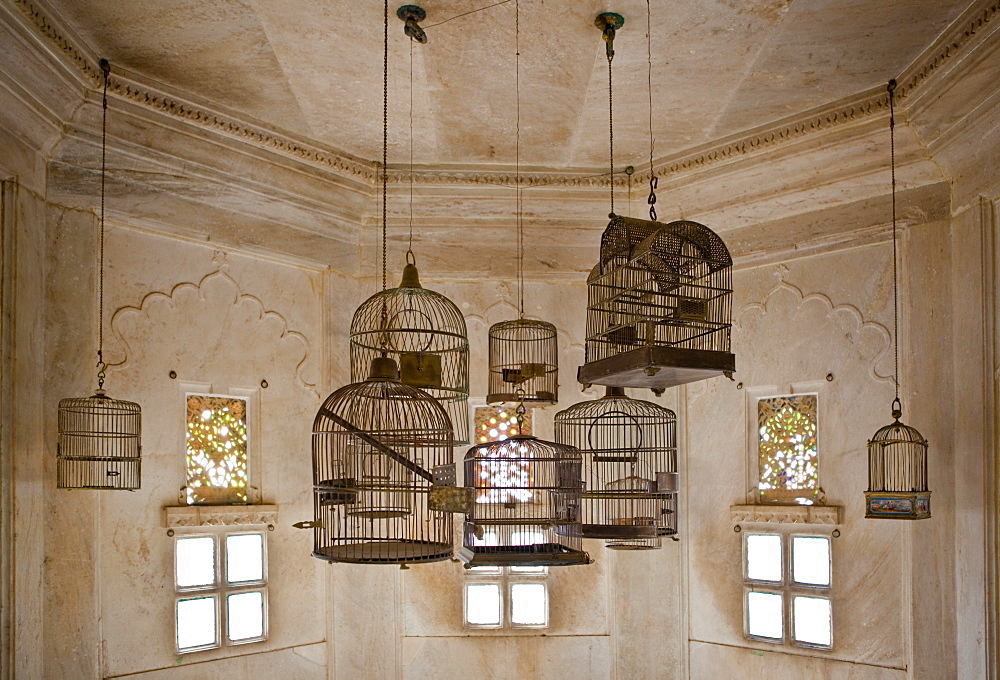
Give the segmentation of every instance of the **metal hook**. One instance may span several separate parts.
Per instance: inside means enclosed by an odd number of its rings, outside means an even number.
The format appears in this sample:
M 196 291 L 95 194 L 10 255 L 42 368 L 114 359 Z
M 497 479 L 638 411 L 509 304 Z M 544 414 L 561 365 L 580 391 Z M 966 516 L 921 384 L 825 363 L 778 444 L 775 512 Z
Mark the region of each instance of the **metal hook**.
M 603 38 L 606 43 L 606 54 L 609 62 L 612 60 L 615 54 L 613 45 L 617 30 L 623 26 L 624 22 L 624 18 L 619 14 L 610 12 L 606 12 L 599 15 L 595 20 L 595 25 L 602 30 Z
M 411 249 L 406 250 L 406 261 L 408 265 L 415 265 L 415 255 Z
M 405 22 L 404 33 L 412 39 L 422 44 L 427 43 L 427 37 L 425 31 L 417 24 L 426 18 L 426 11 L 417 5 L 403 5 L 397 9 L 396 13 L 398 18 Z

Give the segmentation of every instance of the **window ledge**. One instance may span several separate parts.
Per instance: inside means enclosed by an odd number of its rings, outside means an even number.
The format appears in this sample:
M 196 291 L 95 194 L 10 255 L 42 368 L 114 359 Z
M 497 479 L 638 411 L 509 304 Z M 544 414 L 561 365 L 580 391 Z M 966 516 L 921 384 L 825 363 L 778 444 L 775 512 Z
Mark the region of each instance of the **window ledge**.
M 278 505 L 246 505 L 204 506 L 190 505 L 164 508 L 164 519 L 166 528 L 185 527 L 216 526 L 261 525 L 275 526 L 277 522 Z
M 750 505 L 734 505 L 730 507 L 732 522 L 737 523 L 771 523 L 825 525 L 840 525 L 842 510 L 842 506 L 794 505 Z

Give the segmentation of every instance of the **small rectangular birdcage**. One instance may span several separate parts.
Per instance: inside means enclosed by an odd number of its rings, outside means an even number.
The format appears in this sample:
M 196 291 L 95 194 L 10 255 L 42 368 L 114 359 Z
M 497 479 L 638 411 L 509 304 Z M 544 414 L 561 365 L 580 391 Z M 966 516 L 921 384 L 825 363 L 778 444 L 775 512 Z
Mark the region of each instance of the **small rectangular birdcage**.
M 57 487 L 67 489 L 135 490 L 140 488 L 141 438 L 141 414 L 139 404 L 112 399 L 99 392 L 93 396 L 85 398 L 68 398 L 60 401 L 58 422 L 59 436 L 57 454 Z
M 470 449 L 465 458 L 465 484 L 473 490 L 472 506 L 466 517 L 461 557 L 468 567 L 489 566 L 558 566 L 590 563 L 589 555 L 583 551 L 580 511 L 582 484 L 580 454 L 574 448 L 519 435 L 503 441 L 485 443 Z
M 586 362 L 577 375 L 581 383 L 661 389 L 735 371 L 735 357 L 729 352 L 732 308 L 732 261 L 724 242 L 706 226 L 690 221 L 663 223 L 614 215 L 602 238 L 600 261 L 588 278 L 588 300 Z
M 558 399 L 558 353 L 557 330 L 553 324 L 539 320 L 519 319 L 495 324 L 489 329 L 489 374 L 487 403 L 555 403 Z

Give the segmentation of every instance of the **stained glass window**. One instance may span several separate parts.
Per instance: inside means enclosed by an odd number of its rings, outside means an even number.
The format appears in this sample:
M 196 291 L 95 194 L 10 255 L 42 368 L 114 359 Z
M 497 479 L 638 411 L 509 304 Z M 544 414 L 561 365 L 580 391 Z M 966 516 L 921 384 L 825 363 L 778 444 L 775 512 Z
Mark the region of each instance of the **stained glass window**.
M 759 476 L 758 487 L 761 500 L 770 501 L 794 501 L 805 504 L 811 504 L 819 492 L 818 472 L 817 425 L 817 395 L 795 395 L 758 399 L 758 439 L 759 451 L 758 466 Z
M 488 406 L 475 408 L 475 443 L 484 443 L 492 441 L 505 441 L 508 437 L 520 434 L 531 435 L 532 414 L 530 409 L 526 409 L 524 413 L 519 416 L 514 409 Z
M 186 465 L 187 469 L 187 504 L 238 504 L 247 502 L 247 400 L 238 398 L 202 395 L 187 395 Z

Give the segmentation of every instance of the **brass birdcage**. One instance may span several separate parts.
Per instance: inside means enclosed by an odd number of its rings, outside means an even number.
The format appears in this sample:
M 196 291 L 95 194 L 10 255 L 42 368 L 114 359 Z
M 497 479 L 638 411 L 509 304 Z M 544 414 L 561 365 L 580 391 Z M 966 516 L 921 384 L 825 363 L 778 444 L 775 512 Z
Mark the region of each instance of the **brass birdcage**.
M 916 429 L 900 422 L 901 411 L 894 406 L 894 422 L 879 429 L 868 443 L 869 488 L 866 492 L 866 518 L 879 518 L 921 519 L 930 517 L 930 492 L 927 486 L 927 457 L 928 443 Z
M 140 488 L 141 472 L 141 410 L 138 404 L 109 398 L 101 388 L 91 397 L 62 399 L 59 404 L 58 424 L 59 434 L 57 453 L 57 487 L 67 489 L 89 489 L 134 490 Z
M 584 538 L 605 538 L 607 547 L 618 549 L 648 549 L 661 547 L 662 536 L 676 536 L 678 492 L 676 415 L 670 410 L 650 402 L 628 398 L 622 388 L 608 387 L 606 397 L 577 404 L 555 415 L 555 438 L 559 443 L 573 446 L 582 453 L 585 482 L 582 504 L 582 530 Z
M 558 345 L 557 330 L 553 324 L 543 321 L 523 318 L 494 324 L 489 330 L 489 378 L 487 403 L 519 402 L 552 404 L 558 401 Z
M 869 485 L 866 493 L 866 518 L 910 519 L 911 520 L 931 518 L 930 497 L 931 493 L 928 489 L 928 443 L 916 429 L 901 423 L 902 405 L 899 396 L 899 351 L 896 192 L 894 137 L 894 96 L 896 81 L 891 79 L 887 85 L 889 109 L 892 216 L 894 343 L 895 358 L 894 371 L 895 395 L 891 409 L 894 422 L 879 429 L 867 444 Z
M 58 410 L 57 488 L 74 489 L 135 490 L 141 487 L 141 408 L 134 402 L 113 399 L 107 396 L 104 389 L 107 365 L 103 357 L 103 331 L 105 207 L 107 93 L 111 68 L 107 60 L 101 59 L 99 64 L 103 75 L 101 163 L 99 278 L 97 371 L 98 390 L 90 397 L 61 399 Z
M 471 448 L 465 456 L 464 472 L 465 486 L 472 490 L 471 509 L 466 516 L 462 549 L 458 554 L 468 567 L 489 566 L 558 566 L 590 563 L 589 555 L 583 551 L 580 512 L 582 486 L 581 453 L 572 447 L 519 434 L 503 441 L 484 443 Z
M 421 286 L 415 264 L 409 261 L 404 269 L 400 286 L 382 291 L 368 298 L 355 312 L 351 326 L 350 351 L 352 381 L 363 381 L 374 357 L 387 356 L 398 362 L 400 380 L 403 384 L 422 389 L 440 402 L 451 419 L 456 446 L 469 443 L 469 417 L 468 412 L 469 378 L 468 344 L 465 320 L 457 306 L 444 296 Z
M 368 380 L 343 387 L 332 393 L 320 408 L 314 421 L 312 439 L 315 522 L 311 523 L 314 535 L 314 556 L 332 562 L 379 564 L 399 564 L 445 560 L 453 555 L 452 513 L 429 509 L 428 496 L 433 480 L 433 468 L 454 463 L 450 418 L 439 403 L 425 392 L 399 382 L 395 361 L 385 356 L 372 360 Z
M 723 241 L 711 229 L 693 221 L 658 222 L 613 215 L 602 237 L 600 261 L 589 276 L 586 352 L 586 364 L 579 369 L 578 380 L 585 384 L 599 384 L 623 387 L 647 387 L 659 391 L 672 386 L 734 372 L 736 358 L 729 352 L 732 306 L 731 257 Z

